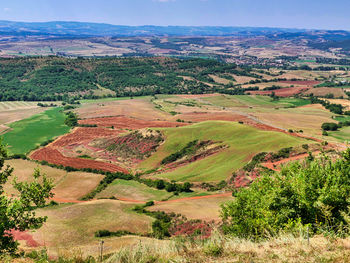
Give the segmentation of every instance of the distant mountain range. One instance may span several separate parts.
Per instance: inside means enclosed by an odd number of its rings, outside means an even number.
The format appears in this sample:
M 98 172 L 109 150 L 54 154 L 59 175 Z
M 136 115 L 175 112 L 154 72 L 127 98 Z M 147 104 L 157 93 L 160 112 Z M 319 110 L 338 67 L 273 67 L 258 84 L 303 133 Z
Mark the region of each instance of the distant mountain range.
M 61 21 L 45 22 L 24 22 L 0 21 L 0 51 L 1 55 L 22 54 L 58 54 L 83 55 L 88 56 L 95 55 L 99 56 L 131 53 L 145 55 L 159 55 L 170 54 L 185 55 L 189 52 L 197 52 L 199 48 L 214 46 L 221 48 L 222 53 L 232 55 L 232 42 L 224 42 L 224 38 L 233 38 L 240 42 L 237 49 L 253 47 L 274 48 L 273 43 L 279 42 L 283 45 L 296 46 L 307 46 L 311 48 L 332 52 L 336 49 L 350 57 L 350 31 L 338 30 L 323 30 L 253 27 L 230 27 L 208 26 L 155 26 L 151 25 L 135 26 L 114 25 L 102 23 L 70 22 Z M 63 44 L 57 45 L 44 41 L 59 40 L 71 40 L 71 39 L 91 41 L 91 46 L 84 43 L 76 44 L 75 49 L 85 51 L 80 52 L 67 51 Z M 95 48 L 93 43 L 104 45 L 104 52 L 84 52 Z M 130 44 L 125 50 L 125 42 L 122 46 L 116 39 L 128 37 Z M 34 41 L 37 45 L 22 46 L 13 44 L 25 41 Z M 215 53 L 212 49 L 208 48 L 202 54 Z M 146 36 L 153 39 L 147 42 L 143 39 L 138 39 Z M 71 47 L 71 43 L 65 45 Z M 195 48 L 190 44 L 196 44 Z M 165 38 L 160 42 L 161 37 Z
M 142 36 L 157 35 L 161 36 L 168 35 L 177 36 L 224 36 L 241 35 L 246 36 L 253 35 L 270 35 L 284 33 L 292 34 L 308 32 L 304 29 L 269 28 L 267 27 L 228 27 L 206 26 L 154 26 L 150 25 L 140 26 L 125 26 L 100 23 L 72 22 L 52 21 L 54 22 L 24 22 L 0 21 L 0 33 L 4 34 L 19 35 L 42 35 L 87 36 Z M 342 33 L 347 31 L 338 31 Z M 350 35 L 350 32 L 346 32 Z

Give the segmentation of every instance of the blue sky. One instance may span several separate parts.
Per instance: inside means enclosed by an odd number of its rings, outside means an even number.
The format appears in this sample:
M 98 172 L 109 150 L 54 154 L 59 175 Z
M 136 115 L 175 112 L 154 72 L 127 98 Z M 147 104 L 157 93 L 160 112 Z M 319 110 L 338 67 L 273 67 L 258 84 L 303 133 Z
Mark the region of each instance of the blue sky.
M 163 25 L 224 26 L 256 26 L 325 29 L 343 29 L 350 30 L 350 0 L 0 0 L 0 20 L 29 21 L 70 21 L 101 22 L 120 25 Z

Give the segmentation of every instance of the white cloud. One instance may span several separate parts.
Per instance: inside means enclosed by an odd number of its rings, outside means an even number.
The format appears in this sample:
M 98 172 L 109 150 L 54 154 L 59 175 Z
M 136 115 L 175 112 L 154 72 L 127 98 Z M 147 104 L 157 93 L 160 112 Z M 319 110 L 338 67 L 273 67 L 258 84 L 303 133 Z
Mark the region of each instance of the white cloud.
M 11 9 L 6 7 L 4 8 L 3 9 L 4 12 L 8 12 L 12 10 Z

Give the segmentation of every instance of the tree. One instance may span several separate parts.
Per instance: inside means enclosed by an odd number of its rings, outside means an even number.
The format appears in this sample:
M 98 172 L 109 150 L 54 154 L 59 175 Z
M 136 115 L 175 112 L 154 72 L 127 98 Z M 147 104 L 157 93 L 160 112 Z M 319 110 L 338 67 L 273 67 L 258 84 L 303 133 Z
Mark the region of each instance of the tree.
M 5 166 L 5 160 L 8 156 L 6 147 L 3 145 L 0 139 L 0 254 L 5 253 L 14 253 L 17 248 L 17 243 L 13 238 L 11 231 L 16 230 L 23 231 L 31 229 L 39 229 L 46 220 L 46 217 L 36 217 L 35 210 L 36 208 L 45 206 L 47 199 L 53 196 L 52 192 L 53 186 L 53 182 L 44 175 L 43 176 L 37 168 L 34 172 L 32 182 L 17 182 L 16 178 L 14 179 L 12 184 L 18 192 L 18 197 L 8 197 L 4 190 L 4 185 L 8 180 L 12 174 L 13 170 L 9 165 Z
M 282 168 L 281 172 L 263 174 L 247 188 L 240 189 L 232 202 L 222 205 L 222 215 L 224 222 L 223 228 L 226 233 L 240 237 L 260 239 L 270 237 L 286 231 L 297 231 L 308 226 L 316 233 L 322 228 L 331 229 L 335 232 L 348 229 L 350 222 L 349 218 L 350 212 L 350 148 L 339 159 L 334 162 L 325 157 L 301 163 L 297 162 Z

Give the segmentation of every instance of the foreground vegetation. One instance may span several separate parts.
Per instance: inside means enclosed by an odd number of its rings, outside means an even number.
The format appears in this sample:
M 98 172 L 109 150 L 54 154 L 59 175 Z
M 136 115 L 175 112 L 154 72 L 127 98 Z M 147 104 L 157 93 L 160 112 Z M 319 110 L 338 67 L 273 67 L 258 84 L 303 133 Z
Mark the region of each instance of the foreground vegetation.
M 12 174 L 14 169 L 9 166 L 4 167 L 5 160 L 8 156 L 6 148 L 2 145 L 2 141 L 0 139 L 0 219 L 0 256 L 4 253 L 14 253 L 17 249 L 18 243 L 14 241 L 11 231 L 25 231 L 29 229 L 36 229 L 40 228 L 47 218 L 45 217 L 37 217 L 34 211 L 37 207 L 42 207 L 46 205 L 46 199 L 54 195 L 50 192 L 53 188 L 53 184 L 51 180 L 46 178 L 46 176 L 41 174 L 39 170 L 35 170 L 33 174 L 33 182 L 18 182 L 14 178 L 13 185 L 14 189 L 16 189 L 20 197 L 16 198 L 9 198 L 7 193 L 4 190 L 4 185 Z
M 103 262 L 239 262 L 348 262 L 350 258 L 348 247 L 349 238 L 350 148 L 338 158 L 333 160 L 325 156 L 315 159 L 311 156 L 303 163 L 297 162 L 285 167 L 279 172 L 268 172 L 262 175 L 248 187 L 240 189 L 234 193 L 235 198 L 222 206 L 223 226 L 217 228 L 213 225 L 213 230 L 210 237 L 204 239 L 202 230 L 193 232 L 190 236 L 179 236 L 163 240 L 145 238 L 137 244 L 130 246 L 125 246 L 116 253 L 103 255 Z M 33 262 L 98 262 L 100 258 L 88 257 L 82 251 L 76 250 L 59 254 L 59 259 L 49 259 L 45 250 L 41 252 L 32 252 L 20 257 L 18 261 Z M 137 206 L 132 210 L 156 219 L 152 224 L 152 232 L 149 237 L 167 238 L 170 234 L 171 215 L 162 212 L 152 212 L 145 208 L 155 205 L 152 201 L 142 206 Z M 61 218 L 57 213 L 77 206 L 101 218 L 100 212 L 96 214 L 87 209 L 87 205 L 95 205 L 97 210 L 100 202 L 106 202 L 110 205 L 121 205 L 119 201 L 93 201 L 93 203 L 40 209 L 39 215 L 43 215 L 43 211 L 51 211 L 57 220 Z M 134 234 L 126 226 L 122 229 L 106 230 L 99 229 L 94 235 L 98 238 L 103 238 L 106 243 L 110 242 L 121 235 Z M 80 218 L 78 214 L 69 212 L 70 224 L 79 224 Z M 13 257 L 5 256 L 3 260 L 12 261 Z M 90 240 L 94 233 L 90 230 Z M 82 225 L 90 224 L 88 220 Z

